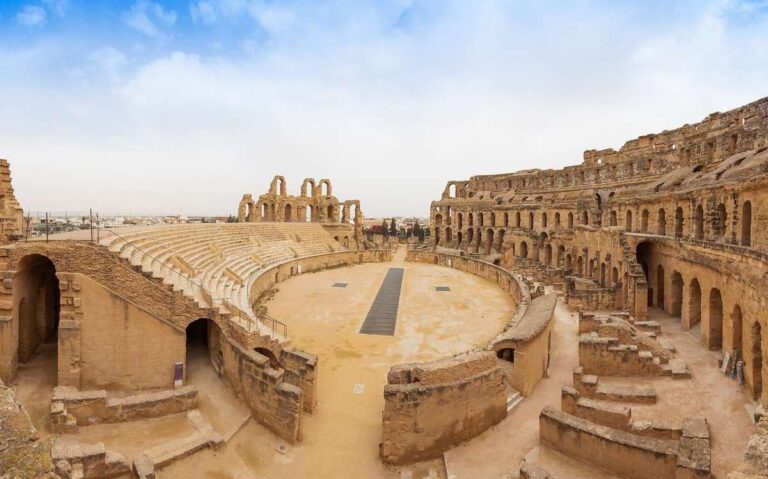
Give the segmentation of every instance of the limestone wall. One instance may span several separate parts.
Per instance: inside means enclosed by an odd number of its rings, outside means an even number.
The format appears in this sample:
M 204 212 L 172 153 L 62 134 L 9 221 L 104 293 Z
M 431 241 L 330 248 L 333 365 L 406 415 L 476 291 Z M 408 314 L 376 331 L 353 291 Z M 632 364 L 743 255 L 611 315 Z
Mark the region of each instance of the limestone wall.
M 586 461 L 611 472 L 635 479 L 673 479 L 706 478 L 710 477 L 709 436 L 706 422 L 699 421 L 689 422 L 690 426 L 684 427 L 680 442 L 670 441 L 644 437 L 592 423 L 584 419 L 571 415 L 548 406 L 541 411 L 539 424 L 540 442 L 570 457 Z
M 390 371 L 384 391 L 384 407 L 382 429 L 381 458 L 385 463 L 402 464 L 435 458 L 454 445 L 474 437 L 506 417 L 506 388 L 504 382 L 504 374 L 492 352 L 475 352 L 429 363 L 425 363 L 394 366 Z

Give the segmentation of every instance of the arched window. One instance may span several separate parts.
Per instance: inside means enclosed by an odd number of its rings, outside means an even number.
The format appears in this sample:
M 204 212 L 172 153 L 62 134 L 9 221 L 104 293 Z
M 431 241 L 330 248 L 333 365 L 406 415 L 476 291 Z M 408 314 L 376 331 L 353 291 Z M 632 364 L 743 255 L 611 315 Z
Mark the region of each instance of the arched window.
M 610 213 L 610 226 L 617 226 L 617 212 L 614 210 L 613 209 Z
M 625 230 L 628 232 L 632 232 L 633 225 L 632 218 L 632 212 L 631 210 L 627 210 L 625 218 Z
M 569 229 L 573 229 L 574 225 L 574 221 L 573 214 L 574 213 L 570 212 L 568 214 L 568 227 Z
M 646 233 L 648 232 L 648 227 L 649 213 L 647 209 L 642 210 L 641 219 L 641 232 Z
M 666 235 L 666 216 L 664 208 L 659 208 L 657 216 L 657 229 L 659 235 Z
M 703 209 L 702 205 L 697 205 L 694 215 L 694 237 L 697 239 L 703 239 L 704 223 L 704 218 Z
M 752 212 L 751 201 L 745 201 L 742 206 L 741 225 L 741 246 L 751 246 L 751 232 Z

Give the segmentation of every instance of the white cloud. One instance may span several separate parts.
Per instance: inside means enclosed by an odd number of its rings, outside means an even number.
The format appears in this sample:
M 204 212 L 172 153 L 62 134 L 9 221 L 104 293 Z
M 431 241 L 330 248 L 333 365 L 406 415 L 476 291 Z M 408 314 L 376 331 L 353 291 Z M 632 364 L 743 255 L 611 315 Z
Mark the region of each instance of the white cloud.
M 148 37 L 157 39 L 164 37 L 163 29 L 173 26 L 177 19 L 177 15 L 175 11 L 165 9 L 161 4 L 145 0 L 138 0 L 131 6 L 130 10 L 123 14 L 123 20 L 125 24 Z
M 34 27 L 41 27 L 46 23 L 47 17 L 46 11 L 41 7 L 33 5 L 24 5 L 17 14 L 16 18 L 18 23 L 25 26 Z
M 117 81 L 119 78 L 121 73 L 128 63 L 125 53 L 111 46 L 109 47 L 103 47 L 92 52 L 89 56 L 93 63 L 97 66 L 100 71 L 113 81 Z
M 190 3 L 190 12 L 194 21 L 206 24 L 212 24 L 225 17 L 231 17 L 245 12 L 249 2 L 246 0 L 196 0 Z
M 118 44 L 86 53 L 87 75 L 83 89 L 28 85 L 30 78 L 47 78 L 31 66 L 57 62 L 63 51 L 50 46 L 15 53 L 0 43 L 0 68 L 10 74 L 0 79 L 0 102 L 8 112 L 0 117 L 0 155 L 11 160 L 16 191 L 24 207 L 175 212 L 191 214 L 231 214 L 243 192 L 262 193 L 275 173 L 285 175 L 294 194 L 305 176 L 331 178 L 339 198 L 360 198 L 368 215 L 427 214 L 429 202 L 439 196 L 446 180 L 536 167 L 553 168 L 580 163 L 583 149 L 617 147 L 630 138 L 700 120 L 710 112 L 738 106 L 766 95 L 768 21 L 753 11 L 747 24 L 730 24 L 731 1 L 682 0 L 673 10 L 668 2 L 587 8 L 585 1 L 551 6 L 542 2 L 516 3 L 440 2 L 439 6 L 415 2 L 404 21 L 399 21 L 405 3 L 379 6 L 356 0 L 321 9 L 313 1 L 299 2 L 286 11 L 267 4 L 257 15 L 268 29 L 268 40 L 249 30 L 212 54 L 170 44 L 160 55 Z M 242 2 L 210 1 L 220 22 L 238 8 L 241 15 L 251 15 Z M 153 24 L 164 25 L 146 5 L 144 11 Z M 232 53 L 231 44 L 241 45 L 251 54 Z M 61 176 L 79 180 L 62 183 Z
M 70 5 L 70 0 L 43 0 L 43 4 L 45 4 L 52 12 L 58 16 L 64 16 Z

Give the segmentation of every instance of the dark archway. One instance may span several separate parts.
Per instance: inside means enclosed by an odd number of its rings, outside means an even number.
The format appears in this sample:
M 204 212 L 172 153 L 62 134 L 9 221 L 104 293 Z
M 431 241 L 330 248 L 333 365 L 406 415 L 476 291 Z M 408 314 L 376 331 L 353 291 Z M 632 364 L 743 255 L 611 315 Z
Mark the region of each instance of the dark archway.
M 666 235 L 666 213 L 664 209 L 660 207 L 657 214 L 657 234 L 664 236 Z
M 727 213 L 726 206 L 722 203 L 717 206 L 717 217 L 716 236 L 718 239 L 722 239 L 725 237 L 727 228 Z
M 751 246 L 751 235 L 752 213 L 752 207 L 750 201 L 745 201 L 742 206 L 741 225 L 741 246 Z
M 60 288 L 55 266 L 48 257 L 37 254 L 33 254 L 22 258 L 12 279 L 14 316 L 18 324 L 18 342 L 11 346 L 17 348 L 12 355 L 11 380 L 15 377 L 17 365 L 27 363 L 33 359 L 40 361 L 52 388 L 57 384 L 58 358 L 58 330 L 60 315 Z
M 280 369 L 280 365 L 278 359 L 273 352 L 268 349 L 262 347 L 254 348 L 254 351 L 264 356 L 268 359 L 270 363 L 270 367 L 274 369 Z
M 704 217 L 703 208 L 701 205 L 697 205 L 694 215 L 694 235 L 695 239 L 702 239 L 704 235 Z
M 610 226 L 617 226 L 618 221 L 617 218 L 617 212 L 614 210 L 613 209 L 610 213 Z
M 573 214 L 574 213 L 570 212 L 568 214 L 568 227 L 569 229 L 573 229 L 574 225 L 574 221 Z
M 689 325 L 691 329 L 695 329 L 700 325 L 701 319 L 701 304 L 702 294 L 700 285 L 697 279 L 694 278 L 689 285 L 688 306 L 689 310 Z
M 712 288 L 709 295 L 709 342 L 708 346 L 710 350 L 722 350 L 723 328 L 723 304 L 720 291 L 716 288 Z
M 215 322 L 207 318 L 200 318 L 190 323 L 186 328 L 186 352 L 185 383 L 193 381 L 198 377 L 204 375 L 212 369 L 219 375 L 223 372 L 223 355 L 221 349 L 221 330 Z
M 514 364 L 515 354 L 514 356 L 515 350 L 514 348 L 502 348 L 497 351 L 497 358 L 508 362 Z
M 491 254 L 493 248 L 494 234 L 494 230 L 490 228 L 488 228 L 486 234 L 486 254 Z
M 682 276 L 678 271 L 674 271 L 671 278 L 671 294 L 670 315 L 681 318 L 683 301 L 683 291 L 684 285 Z
M 645 233 L 649 232 L 648 231 L 649 213 L 647 209 L 642 210 L 641 219 L 641 232 Z
M 528 257 L 528 246 L 526 242 L 522 241 L 520 245 L 520 258 L 524 259 Z
M 762 347 L 761 324 L 756 320 L 751 327 L 751 348 L 749 356 L 749 365 L 752 378 L 752 383 L 753 399 L 759 399 L 762 393 L 762 368 L 763 362 Z
M 293 218 L 292 215 L 292 208 L 291 204 L 286 204 L 284 208 L 284 221 L 287 222 L 291 222 Z
M 679 238 L 683 236 L 684 220 L 684 216 L 682 207 L 677 207 L 675 213 L 675 237 Z
M 661 310 L 665 309 L 665 302 L 664 298 L 665 294 L 665 285 L 664 268 L 660 263 L 657 268 L 657 278 L 656 282 L 657 286 L 657 305 Z
M 731 329 L 732 349 L 738 351 L 740 359 L 744 357 L 744 352 L 742 343 L 743 341 L 743 325 L 742 310 L 738 304 L 734 306 L 731 315 Z
M 633 225 L 632 222 L 632 212 L 631 210 L 627 210 L 625 218 L 625 230 L 628 232 L 632 232 Z

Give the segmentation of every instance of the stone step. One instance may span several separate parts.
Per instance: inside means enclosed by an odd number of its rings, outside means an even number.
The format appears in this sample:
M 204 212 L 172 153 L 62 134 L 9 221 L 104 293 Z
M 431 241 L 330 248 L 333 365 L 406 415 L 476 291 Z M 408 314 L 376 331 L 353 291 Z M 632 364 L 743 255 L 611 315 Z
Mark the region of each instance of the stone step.
M 518 391 L 514 390 L 508 394 L 506 403 L 507 409 L 508 414 L 523 401 L 524 398 Z
M 661 367 L 665 375 L 671 376 L 675 379 L 686 379 L 691 377 L 690 371 L 688 370 L 687 365 L 684 360 L 678 358 L 674 358 L 669 360 L 668 364 Z

